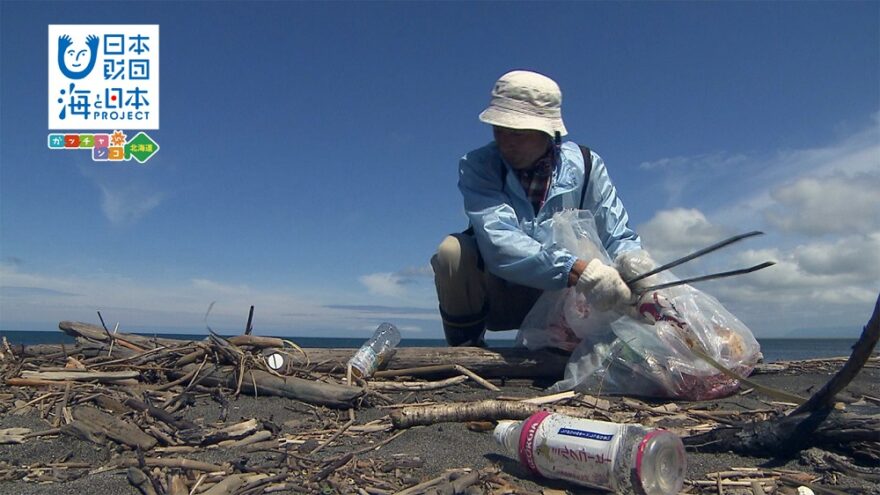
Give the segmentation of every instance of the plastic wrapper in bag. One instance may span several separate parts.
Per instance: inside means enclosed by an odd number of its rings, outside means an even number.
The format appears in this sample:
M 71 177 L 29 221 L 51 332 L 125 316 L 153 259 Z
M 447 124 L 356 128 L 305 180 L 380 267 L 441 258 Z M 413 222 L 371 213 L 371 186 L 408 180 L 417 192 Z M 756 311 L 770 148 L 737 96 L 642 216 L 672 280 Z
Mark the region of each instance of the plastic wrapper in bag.
M 761 357 L 759 346 L 749 329 L 712 297 L 687 284 L 644 294 L 636 305 L 644 320 L 638 320 L 610 311 L 597 311 L 587 298 L 572 288 L 545 292 L 526 317 L 518 335 L 518 342 L 531 349 L 558 348 L 572 353 L 562 380 L 551 387 L 551 392 L 575 389 L 586 392 L 700 400 L 724 397 L 739 388 L 737 381 L 729 378 L 694 353 L 695 349 L 742 376 L 747 376 Z M 562 245 L 584 260 L 598 258 L 606 264 L 613 264 L 601 245 L 591 213 L 585 211 L 569 210 L 557 214 L 539 227 L 545 231 L 544 243 Z M 616 263 L 622 273 L 635 267 L 641 272 L 646 270 L 645 261 L 651 259 L 643 250 L 620 255 Z M 667 271 L 651 277 L 650 285 L 672 281 L 675 277 Z

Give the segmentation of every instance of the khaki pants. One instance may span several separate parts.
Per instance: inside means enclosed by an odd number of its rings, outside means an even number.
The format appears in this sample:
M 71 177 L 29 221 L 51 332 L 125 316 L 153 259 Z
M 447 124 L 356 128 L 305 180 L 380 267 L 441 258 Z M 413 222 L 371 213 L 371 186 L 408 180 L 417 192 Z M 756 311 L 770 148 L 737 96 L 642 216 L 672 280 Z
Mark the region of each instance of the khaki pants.
M 451 346 L 470 345 L 482 346 L 485 329 L 497 331 L 517 329 L 543 291 L 539 289 L 527 287 L 508 282 L 490 273 L 484 268 L 474 236 L 464 233 L 448 235 L 441 243 L 431 261 L 435 276 L 435 281 L 446 340 Z

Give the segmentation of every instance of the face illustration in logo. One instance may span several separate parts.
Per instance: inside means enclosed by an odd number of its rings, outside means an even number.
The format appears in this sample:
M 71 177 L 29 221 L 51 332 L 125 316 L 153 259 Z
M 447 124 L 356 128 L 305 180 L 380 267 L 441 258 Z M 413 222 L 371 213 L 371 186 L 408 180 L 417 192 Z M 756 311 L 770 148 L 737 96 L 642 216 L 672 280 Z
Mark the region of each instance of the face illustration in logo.
M 61 35 L 58 40 L 58 63 L 61 71 L 68 79 L 81 79 L 87 76 L 93 69 L 97 59 L 99 39 L 96 35 L 89 35 L 86 39 L 85 45 L 75 44 L 68 35 Z

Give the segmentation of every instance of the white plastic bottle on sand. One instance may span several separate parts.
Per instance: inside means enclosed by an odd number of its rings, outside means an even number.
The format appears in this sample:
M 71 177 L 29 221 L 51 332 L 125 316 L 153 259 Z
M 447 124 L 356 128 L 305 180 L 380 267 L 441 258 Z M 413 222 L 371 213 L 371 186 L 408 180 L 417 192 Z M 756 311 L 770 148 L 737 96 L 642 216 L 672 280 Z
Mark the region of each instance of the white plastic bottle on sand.
M 582 419 L 541 411 L 522 421 L 501 421 L 494 430 L 495 440 L 533 473 L 549 478 L 561 479 L 585 486 L 625 494 L 658 495 L 677 494 L 682 488 L 686 471 L 686 461 L 684 447 L 679 437 L 665 430 L 647 428 L 640 425 L 622 424 Z
M 381 324 L 377 329 L 374 334 L 355 354 L 349 361 L 352 368 L 352 373 L 356 376 L 364 378 L 370 377 L 384 361 L 388 359 L 402 338 L 397 328 L 393 324 L 385 322 Z

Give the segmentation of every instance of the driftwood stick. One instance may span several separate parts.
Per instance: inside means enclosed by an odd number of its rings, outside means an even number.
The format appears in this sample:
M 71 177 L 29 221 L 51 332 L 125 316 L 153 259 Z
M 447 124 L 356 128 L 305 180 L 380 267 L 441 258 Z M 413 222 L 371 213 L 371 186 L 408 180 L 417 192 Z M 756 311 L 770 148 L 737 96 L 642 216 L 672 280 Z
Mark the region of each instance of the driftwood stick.
M 380 371 L 374 374 L 375 377 L 389 377 L 410 375 L 411 376 L 456 372 L 467 376 L 486 388 L 493 391 L 500 391 L 500 389 L 464 366 L 456 364 L 425 366 L 410 368 Z
M 85 422 L 74 420 L 74 421 L 61 427 L 60 430 L 63 433 L 83 440 L 102 445 L 106 442 L 106 436 L 102 430 Z
M 229 476 L 228 476 L 221 481 L 202 493 L 202 495 L 232 495 L 238 492 L 245 482 L 245 474 L 234 474 Z
M 284 343 L 283 339 L 273 337 L 269 337 L 252 335 L 241 335 L 228 338 L 228 342 L 236 346 L 247 346 L 261 348 L 280 348 L 284 347 Z
M 315 482 L 323 480 L 329 476 L 333 472 L 349 463 L 353 457 L 354 453 L 349 453 L 333 461 L 309 478 L 309 481 Z
M 469 376 L 461 375 L 438 381 L 418 382 L 384 382 L 370 381 L 369 388 L 373 390 L 384 391 L 419 391 L 434 390 L 458 384 L 468 380 Z
M 57 435 L 61 433 L 61 428 L 51 428 L 51 429 L 28 433 L 28 434 L 24 435 L 24 439 L 39 437 L 44 436 Z
M 388 370 L 376 371 L 373 376 L 377 378 L 384 377 L 410 376 L 429 375 L 455 371 L 455 364 L 446 364 L 444 365 L 437 365 L 423 366 L 408 368 Z
M 107 336 L 108 340 L 112 342 L 113 338 L 108 329 L 104 321 L 100 311 L 98 309 L 97 313 L 102 326 Z
M 109 343 L 110 339 L 104 329 L 98 326 L 80 322 L 64 321 L 59 322 L 59 329 L 66 334 L 76 337 L 80 337 L 97 342 L 105 342 Z M 153 348 L 159 345 L 170 346 L 175 346 L 186 342 L 181 340 L 162 338 L 150 338 L 138 335 L 122 333 L 119 333 L 111 338 L 118 341 L 116 342 L 124 346 L 123 342 L 129 346 L 133 346 L 135 350 L 142 352 L 146 348 Z
M 31 430 L 27 428 L 8 428 L 4 429 L 0 429 L 0 444 L 18 444 L 23 443 L 25 439 L 30 438 L 32 434 Z
M 115 372 L 93 371 L 30 371 L 26 370 L 21 372 L 21 377 L 27 379 L 32 379 L 60 381 L 89 381 L 96 380 L 102 382 L 113 382 L 118 380 L 131 379 L 137 379 L 141 374 L 137 371 L 121 371 Z
M 110 361 L 105 361 L 100 363 L 101 366 L 107 366 L 113 364 L 118 364 L 125 363 L 131 361 L 143 359 L 146 357 L 168 349 L 166 346 L 161 346 L 156 348 L 147 350 L 140 353 L 132 354 L 132 355 Z
M 188 372 L 183 375 L 191 377 L 189 382 L 185 388 L 178 394 L 165 404 L 164 409 L 169 412 L 174 412 L 180 407 L 175 407 L 175 404 L 183 404 L 182 400 L 190 389 L 191 389 L 207 377 L 215 368 L 213 365 L 209 366 L 206 374 L 199 376 L 199 374 L 205 366 L 207 362 L 207 357 L 206 355 L 202 362 L 199 366 L 189 365 L 186 368 Z M 176 375 L 173 371 L 170 375 Z
M 179 358 L 175 363 L 175 367 L 181 367 L 195 362 L 201 359 L 205 356 L 207 352 L 203 347 L 194 351 Z
M 349 420 L 326 441 L 313 450 L 310 454 L 315 454 L 333 442 L 349 428 L 353 425 L 354 421 L 353 420 Z
M 133 466 L 128 468 L 127 475 L 128 481 L 144 495 L 157 495 L 156 491 L 153 487 L 151 482 L 147 475 L 141 470 Z
M 286 479 L 289 475 L 283 472 L 275 475 L 261 474 L 255 475 L 248 479 L 245 484 L 240 490 L 237 495 L 256 495 L 260 493 L 266 493 L 266 491 L 259 488 L 265 485 Z
M 454 480 L 452 484 L 453 493 L 465 493 L 465 490 L 479 481 L 480 477 L 480 471 L 473 471 L 469 473 L 461 476 Z
M 63 411 L 65 407 L 67 407 L 70 396 L 72 382 L 67 382 L 65 388 L 64 394 L 61 402 L 56 405 L 56 416 L 52 424 L 53 427 L 59 427 L 63 421 Z
M 731 427 L 724 427 L 682 439 L 689 448 L 702 451 L 729 451 L 749 455 L 788 455 L 812 446 L 840 446 L 862 441 L 875 442 L 880 441 L 880 415 L 873 411 L 866 414 L 856 414 L 839 411 L 830 407 L 835 395 L 856 376 L 864 364 L 880 336 L 880 296 L 873 313 L 850 357 L 839 372 L 807 401 L 790 415 L 778 417 L 770 421 L 743 424 Z
M 231 440 L 232 441 L 243 438 L 256 432 L 259 426 L 259 422 L 255 419 L 251 419 L 230 425 L 218 430 L 211 428 L 198 428 L 190 430 L 183 430 L 178 432 L 178 437 L 190 444 L 208 445 Z
M 144 450 L 149 450 L 158 442 L 155 438 L 145 433 L 137 426 L 91 407 L 80 406 L 73 410 L 73 416 L 76 422 L 83 423 L 90 429 L 100 431 L 103 435 L 121 443 Z
M 506 419 L 526 419 L 532 414 L 543 409 L 541 406 L 527 403 L 495 400 L 484 400 L 473 402 L 438 404 L 439 405 L 405 407 L 390 413 L 393 426 L 398 429 L 427 425 L 444 422 L 459 422 L 484 421 Z M 555 407 L 550 410 L 576 417 L 586 417 L 592 412 L 592 408 L 564 407 Z
M 249 313 L 247 321 L 245 328 L 244 335 L 251 335 L 253 328 L 252 324 L 253 322 L 254 309 L 254 305 L 250 305 Z
M 454 472 L 448 472 L 439 476 L 412 486 L 396 493 L 395 495 L 414 495 L 424 493 L 428 489 L 449 482 L 450 479 Z
M 108 355 L 107 353 L 108 358 L 111 356 L 114 344 L 114 340 L 111 335 L 110 347 L 109 345 Z M 113 334 L 115 335 L 117 333 L 119 325 L 118 321 L 115 325 Z M 109 337 L 109 332 L 108 335 Z
M 844 365 L 821 389 L 811 396 L 809 400 L 793 411 L 792 415 L 803 413 L 831 406 L 836 394 L 847 386 L 858 373 L 871 356 L 880 335 L 880 295 L 878 297 L 873 313 L 854 347 L 851 355 Z
M 267 430 L 261 430 L 247 437 L 237 440 L 225 442 L 222 442 L 217 446 L 225 448 L 233 448 L 244 447 L 272 439 L 272 433 Z
M 208 472 L 224 472 L 225 468 L 219 465 L 182 458 L 144 458 L 145 465 L 149 467 L 165 467 Z M 123 458 L 112 462 L 117 467 L 123 467 L 138 466 L 140 461 L 136 458 Z
M 463 366 L 455 364 L 454 366 L 455 370 L 467 376 L 489 390 L 494 391 L 501 391 L 498 387 L 492 384 L 475 373 L 468 369 Z
M 406 375 L 414 375 L 413 369 L 420 370 L 436 369 L 432 373 L 448 373 L 452 371 L 451 366 L 458 364 L 484 378 L 561 378 L 568 360 L 568 356 L 547 351 L 532 351 L 522 348 L 508 348 L 488 349 L 472 347 L 403 347 L 396 349 L 395 353 L 384 366 L 384 370 L 375 372 L 374 377 L 384 377 Z M 307 349 L 311 361 L 315 363 L 314 372 L 329 372 L 339 367 L 340 363 L 345 363 L 358 349 Z M 436 368 L 422 365 L 432 363 L 439 363 Z M 420 374 L 431 374 L 433 371 L 425 371 Z
M 189 490 L 186 484 L 184 477 L 180 475 L 176 474 L 169 476 L 168 481 L 168 495 L 189 495 Z
M 51 392 L 36 398 L 23 405 L 17 407 L 9 413 L 13 413 L 21 409 L 23 409 L 37 403 L 49 398 L 56 396 L 60 393 L 58 392 Z M 57 382 L 49 382 L 53 385 L 57 385 Z M 9 380 L 6 381 L 9 383 Z
M 195 424 L 187 420 L 179 420 L 166 411 L 145 403 L 134 398 L 127 398 L 124 402 L 125 405 L 140 412 L 147 412 L 151 416 L 177 429 L 183 429 L 196 428 Z
M 55 380 L 51 380 L 32 378 L 6 378 L 6 384 L 10 386 L 35 387 L 50 386 L 57 386 L 60 384 L 64 386 L 65 382 Z M 24 406 L 17 408 L 18 410 Z
M 99 394 L 89 399 L 101 408 L 108 410 L 114 413 L 121 414 L 128 413 L 130 409 L 114 398 L 103 394 Z
M 151 390 L 160 391 L 167 390 L 183 383 L 193 378 L 197 371 L 197 369 L 194 369 L 189 372 L 181 377 L 177 379 L 158 386 L 152 387 Z

